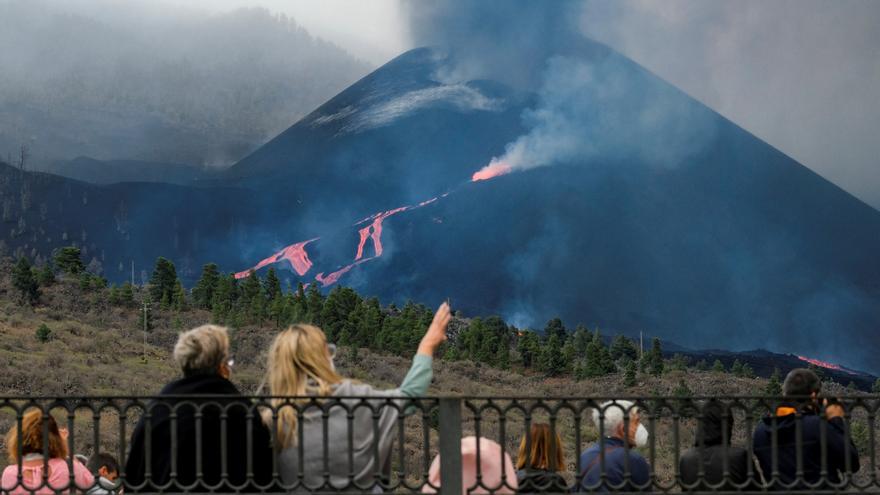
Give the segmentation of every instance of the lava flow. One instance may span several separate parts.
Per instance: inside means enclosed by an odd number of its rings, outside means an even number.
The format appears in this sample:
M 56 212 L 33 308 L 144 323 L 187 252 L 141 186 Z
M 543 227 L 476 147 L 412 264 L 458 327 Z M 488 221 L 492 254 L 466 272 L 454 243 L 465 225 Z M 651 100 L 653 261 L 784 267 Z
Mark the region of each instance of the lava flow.
M 447 192 L 439 196 L 420 202 L 414 206 L 408 205 L 377 213 L 362 219 L 352 225 L 356 227 L 368 222 L 368 224 L 358 230 L 359 239 L 353 262 L 327 274 L 320 272 L 315 275 L 313 279 L 324 287 L 337 283 L 341 277 L 360 264 L 381 257 L 383 253 L 382 234 L 383 223 L 385 219 L 402 212 L 427 206 L 451 194 Z M 305 275 L 312 269 L 313 265 L 305 248 L 309 244 L 320 238 L 314 238 L 309 240 L 295 243 L 264 259 L 253 267 L 235 274 L 236 279 L 244 278 L 266 266 L 287 260 L 295 272 L 301 277 Z M 511 167 L 499 162 L 493 161 L 488 165 L 472 175 L 472 181 L 486 180 L 512 172 Z M 372 240 L 372 256 L 365 256 L 368 239 Z M 442 223 L 442 219 L 433 216 L 434 223 Z
M 490 164 L 484 167 L 472 175 L 471 181 L 474 182 L 491 179 L 503 175 L 510 173 L 512 169 L 510 166 L 504 163 L 493 160 Z
M 236 273 L 234 278 L 239 279 L 247 277 L 251 271 L 256 271 L 268 265 L 277 263 L 283 260 L 287 260 L 296 273 L 301 276 L 308 272 L 312 268 L 312 263 L 305 249 L 306 245 L 318 239 L 317 237 L 309 240 L 300 242 L 286 247 L 273 255 L 264 259 L 252 268 Z
M 797 358 L 803 361 L 816 366 L 823 368 L 846 372 L 850 374 L 855 374 L 839 365 L 828 362 L 802 356 L 798 355 Z

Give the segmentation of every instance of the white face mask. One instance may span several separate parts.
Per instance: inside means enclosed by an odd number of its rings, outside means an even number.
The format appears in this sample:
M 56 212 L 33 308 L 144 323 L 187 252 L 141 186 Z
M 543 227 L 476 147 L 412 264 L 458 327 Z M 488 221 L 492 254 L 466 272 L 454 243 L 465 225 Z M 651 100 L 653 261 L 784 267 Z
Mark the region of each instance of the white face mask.
M 647 429 L 641 424 L 639 424 L 635 436 L 635 443 L 637 447 L 643 447 L 647 445 L 649 437 L 649 433 Z

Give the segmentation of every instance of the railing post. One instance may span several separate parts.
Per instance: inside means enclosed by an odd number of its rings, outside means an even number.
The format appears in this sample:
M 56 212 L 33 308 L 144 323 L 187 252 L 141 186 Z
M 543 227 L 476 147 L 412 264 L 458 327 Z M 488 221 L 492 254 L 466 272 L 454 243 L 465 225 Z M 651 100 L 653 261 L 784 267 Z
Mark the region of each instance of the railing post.
M 441 480 L 440 493 L 444 495 L 462 495 L 462 469 L 461 446 L 462 431 L 461 414 L 461 398 L 440 398 L 439 403 L 439 447 L 441 464 L 440 475 Z

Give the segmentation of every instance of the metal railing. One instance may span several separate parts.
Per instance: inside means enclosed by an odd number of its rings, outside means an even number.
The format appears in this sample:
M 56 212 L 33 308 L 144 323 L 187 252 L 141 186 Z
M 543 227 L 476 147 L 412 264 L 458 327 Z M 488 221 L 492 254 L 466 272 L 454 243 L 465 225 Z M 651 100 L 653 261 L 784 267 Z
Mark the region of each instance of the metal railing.
M 880 493 L 876 459 L 876 419 L 880 395 L 835 398 L 846 414 L 834 420 L 796 407 L 788 419 L 776 414 L 781 398 L 755 397 L 631 397 L 632 408 L 610 398 L 400 397 L 329 397 L 287 398 L 216 396 L 0 398 L 0 431 L 13 431 L 1 443 L 5 455 L 12 440 L 16 447 L 3 461 L 2 493 L 52 493 L 101 488 L 106 492 L 201 492 L 236 493 L 292 491 L 314 493 L 413 492 L 472 493 L 644 492 L 755 493 L 767 491 L 807 493 Z M 557 483 L 523 485 L 512 474 L 521 452 L 532 452 L 531 425 L 548 424 L 565 465 L 549 467 L 558 472 Z M 82 473 L 74 454 L 92 455 L 99 452 L 112 454 L 119 462 L 118 481 L 109 487 Z M 711 447 L 695 440 L 695 431 L 711 401 L 732 414 L 722 419 L 723 441 Z M 639 422 L 648 430 L 648 442 L 639 448 L 601 434 L 615 409 L 623 412 L 622 432 Z M 51 461 L 51 417 L 66 434 L 67 458 Z M 39 433 L 23 431 L 32 410 L 40 412 Z M 754 445 L 754 431 L 761 426 L 771 437 L 769 445 Z M 476 436 L 477 451 L 462 454 L 462 438 Z M 715 455 L 721 464 L 720 472 L 711 463 L 686 461 Z M 443 461 L 438 475 L 432 466 L 438 454 Z M 282 440 L 293 430 L 295 438 L 282 447 Z M 296 425 L 284 420 L 291 412 Z

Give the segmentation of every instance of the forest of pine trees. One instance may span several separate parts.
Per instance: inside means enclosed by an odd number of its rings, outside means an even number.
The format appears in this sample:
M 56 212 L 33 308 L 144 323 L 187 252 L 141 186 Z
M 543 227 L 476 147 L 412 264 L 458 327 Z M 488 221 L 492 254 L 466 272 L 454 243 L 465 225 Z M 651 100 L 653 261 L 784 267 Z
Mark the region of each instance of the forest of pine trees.
M 263 279 L 255 272 L 241 279 L 221 272 L 215 263 L 206 264 L 191 291 L 185 290 L 172 261 L 159 257 L 145 290 L 139 290 L 129 282 L 108 287 L 107 302 L 113 306 L 134 307 L 148 302 L 153 310 L 182 312 L 192 308 L 209 311 L 212 322 L 238 328 L 247 325 L 279 329 L 294 323 L 307 323 L 321 326 L 329 340 L 356 352 L 364 348 L 399 354 L 412 354 L 433 317 L 432 309 L 409 301 L 401 307 L 392 304 L 383 307 L 377 298 L 364 298 L 351 288 L 337 286 L 324 295 L 315 284 L 284 288 L 275 270 L 269 267 Z M 590 330 L 581 325 L 570 331 L 559 318 L 550 319 L 542 331 L 516 328 L 497 316 L 462 319 L 458 314 L 460 323 L 451 330 L 451 338 L 442 351 L 443 358 L 449 360 L 469 360 L 505 370 L 514 365 L 553 376 L 568 375 L 580 380 L 619 372 L 626 387 L 637 385 L 639 372 L 658 376 L 667 371 L 688 369 L 688 360 L 680 354 L 665 360 L 660 340 L 654 338 L 649 349 L 641 350 L 633 340 L 617 334 L 608 345 L 598 329 Z M 13 269 L 13 283 L 23 303 L 38 304 L 42 288 L 56 283 L 56 275 L 77 281 L 81 289 L 99 294 L 109 286 L 106 279 L 91 273 L 82 263 L 79 248 L 67 247 L 57 251 L 52 260 L 39 267 L 30 265 L 26 258 L 20 258 Z M 694 366 L 701 371 L 729 372 L 744 379 L 756 376 L 749 365 L 736 360 L 728 371 L 717 359 L 712 367 L 704 360 Z M 766 390 L 777 393 L 781 377 L 776 372 Z M 139 327 L 150 327 L 150 323 L 140 320 Z

